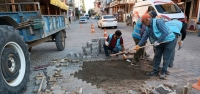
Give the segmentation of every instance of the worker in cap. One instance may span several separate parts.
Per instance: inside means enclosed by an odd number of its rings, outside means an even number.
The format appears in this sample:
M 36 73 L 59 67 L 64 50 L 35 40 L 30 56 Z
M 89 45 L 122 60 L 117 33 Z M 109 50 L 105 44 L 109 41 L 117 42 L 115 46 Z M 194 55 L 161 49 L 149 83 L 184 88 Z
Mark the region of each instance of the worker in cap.
M 155 11 L 151 11 L 147 13 L 149 13 L 149 14 L 152 18 L 156 18 L 157 14 Z
M 173 50 L 174 50 L 175 40 L 174 42 L 175 37 L 174 33 L 170 30 L 168 30 L 168 28 L 165 24 L 165 23 L 162 19 L 152 18 L 149 14 L 145 14 L 141 16 L 141 21 L 145 26 L 146 24 L 146 31 L 143 36 L 141 40 L 134 48 L 134 50 L 139 50 L 140 48 L 145 42 L 149 37 L 150 42 L 155 45 L 156 51 L 156 52 L 154 56 L 154 61 L 153 70 L 149 73 L 146 74 L 149 76 L 157 76 L 159 72 L 159 68 L 161 61 L 162 55 L 163 57 L 163 66 L 160 74 L 160 78 L 163 79 L 165 78 L 167 70 L 169 63 L 170 58 Z
M 133 28 L 132 37 L 135 43 L 136 46 L 140 41 L 141 40 L 143 35 L 145 31 L 146 26 L 143 24 L 142 25 L 141 19 L 140 17 Z M 141 59 L 143 55 L 144 57 L 142 58 L 149 57 L 149 56 L 145 51 L 143 47 L 142 49 L 140 49 L 134 54 L 132 63 L 130 64 L 134 65 L 139 66 L 141 65 L 140 61 L 140 57 Z M 146 42 L 145 43 L 140 46 L 145 46 Z

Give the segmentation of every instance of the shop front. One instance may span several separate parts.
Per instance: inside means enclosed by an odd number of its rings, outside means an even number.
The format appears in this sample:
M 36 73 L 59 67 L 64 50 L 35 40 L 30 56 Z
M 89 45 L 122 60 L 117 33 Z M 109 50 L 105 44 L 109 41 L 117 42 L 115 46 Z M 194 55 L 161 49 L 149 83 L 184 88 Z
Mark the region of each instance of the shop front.
M 184 12 L 187 17 L 188 28 L 187 26 L 188 31 L 190 31 L 197 32 L 199 25 L 198 27 L 198 23 L 200 23 L 200 21 L 199 16 L 200 18 L 199 13 L 200 9 L 199 11 L 199 7 L 200 1 L 199 3 L 200 0 L 184 0 Z

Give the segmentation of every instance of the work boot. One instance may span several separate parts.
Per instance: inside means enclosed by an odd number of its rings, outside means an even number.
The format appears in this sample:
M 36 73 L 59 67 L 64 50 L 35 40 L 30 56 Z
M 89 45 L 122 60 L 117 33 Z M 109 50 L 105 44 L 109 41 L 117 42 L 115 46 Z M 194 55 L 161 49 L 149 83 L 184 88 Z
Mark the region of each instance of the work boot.
M 166 75 L 165 73 L 161 73 L 160 75 L 160 79 L 165 79 Z
M 140 61 L 132 60 L 131 65 L 136 66 L 141 66 L 141 65 Z
M 158 73 L 160 72 L 152 71 L 151 72 L 146 74 L 148 76 L 158 76 Z
M 167 70 L 166 75 L 170 75 L 170 72 L 168 71 Z

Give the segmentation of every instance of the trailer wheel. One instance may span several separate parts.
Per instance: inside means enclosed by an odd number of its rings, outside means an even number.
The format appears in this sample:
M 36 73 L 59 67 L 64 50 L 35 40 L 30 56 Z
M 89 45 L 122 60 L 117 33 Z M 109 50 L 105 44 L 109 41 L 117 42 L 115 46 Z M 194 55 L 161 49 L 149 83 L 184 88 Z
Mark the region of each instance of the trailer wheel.
M 0 94 L 21 94 L 26 88 L 26 86 L 29 80 L 30 68 L 30 56 L 26 45 L 21 36 L 17 33 L 19 31 L 13 30 L 15 29 L 11 26 L 1 25 L 3 26 L 0 26 L 0 48 L 0 58 L 1 56 L 0 63 Z
M 63 51 L 65 48 L 65 36 L 63 31 L 59 31 L 61 32 L 56 33 L 56 38 L 55 36 L 56 41 L 54 42 L 56 42 L 56 46 L 58 51 Z

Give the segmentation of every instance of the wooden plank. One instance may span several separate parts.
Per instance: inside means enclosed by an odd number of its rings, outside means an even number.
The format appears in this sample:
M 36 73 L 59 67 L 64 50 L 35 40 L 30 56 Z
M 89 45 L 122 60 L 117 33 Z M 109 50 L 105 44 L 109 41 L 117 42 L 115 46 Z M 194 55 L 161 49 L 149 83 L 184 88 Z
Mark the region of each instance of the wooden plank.
M 56 16 L 57 15 L 58 15 L 57 11 L 57 7 L 55 7 Z
M 16 12 L 16 10 L 15 5 L 12 5 L 12 12 Z M 12 3 L 10 4 L 14 4 L 14 0 L 9 1 Z

